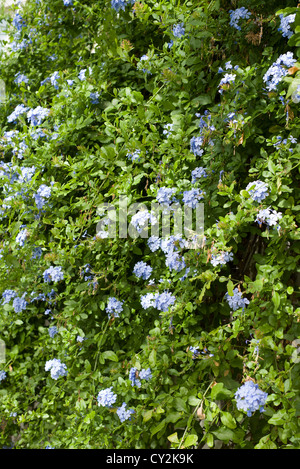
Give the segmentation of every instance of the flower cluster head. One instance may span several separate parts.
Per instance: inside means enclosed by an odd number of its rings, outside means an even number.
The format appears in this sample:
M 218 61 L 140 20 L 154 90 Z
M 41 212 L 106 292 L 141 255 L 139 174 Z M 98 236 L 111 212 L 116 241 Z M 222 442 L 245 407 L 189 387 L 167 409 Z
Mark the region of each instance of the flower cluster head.
M 257 215 L 256 222 L 260 225 L 264 222 L 268 227 L 272 226 L 276 226 L 278 222 L 282 217 L 282 213 L 272 209 L 271 210 L 270 207 L 266 209 L 261 209 Z M 279 229 L 279 224 L 278 227 Z
M 78 76 L 79 80 L 83 81 L 83 79 L 84 81 L 86 77 L 85 76 L 86 69 L 82 69 L 79 73 Z
M 20 31 L 26 24 L 22 17 L 19 13 L 16 13 L 16 14 L 12 22 L 13 26 L 17 28 L 18 31 Z
M 112 385 L 111 387 L 104 389 L 99 392 L 97 397 L 98 405 L 99 406 L 108 407 L 106 408 L 111 408 L 114 403 L 115 403 L 117 399 L 117 395 L 112 391 Z
M 51 326 L 48 331 L 49 332 L 49 336 L 52 338 L 54 338 L 54 337 L 58 332 L 58 330 L 56 326 Z
M 192 137 L 190 141 L 190 151 L 196 156 L 200 156 L 203 154 L 204 150 L 201 148 L 203 144 L 204 140 L 202 136 L 198 136 L 196 137 Z
M 192 358 L 195 359 L 200 355 L 200 351 L 198 346 L 195 347 L 191 346 L 189 347 L 189 351 L 193 353 L 193 354 Z
M 100 95 L 98 91 L 94 92 L 91 92 L 90 95 L 91 103 L 94 104 L 98 104 L 99 102 L 99 97 Z
M 44 282 L 48 282 L 52 281 L 57 282 L 64 279 L 64 274 L 62 270 L 62 267 L 58 266 L 55 267 L 51 266 L 46 270 L 43 272 Z
M 3 299 L 2 303 L 3 305 L 10 302 L 11 300 L 12 299 L 16 297 L 17 295 L 15 291 L 7 289 L 2 294 L 2 299 Z
M 141 261 L 139 262 L 137 262 L 134 267 L 133 272 L 138 278 L 141 278 L 145 280 L 149 278 L 151 275 L 152 271 L 152 267 L 146 264 L 145 262 Z
M 247 184 L 246 191 L 248 191 L 252 199 L 257 202 L 261 202 L 263 200 L 269 195 L 268 190 L 267 184 L 259 180 Z
M 237 289 L 239 288 L 235 288 L 233 291 L 233 296 L 232 296 L 227 293 L 226 294 L 226 299 L 230 307 L 234 311 L 235 311 L 240 308 L 244 311 L 246 305 L 250 303 L 248 299 L 246 298 L 242 298 L 242 293 Z
M 6 378 L 6 372 L 3 370 L 1 370 L 0 373 L 0 382 Z
M 238 30 L 241 30 L 241 28 L 238 23 L 240 19 L 247 19 L 249 18 L 251 14 L 245 7 L 242 7 L 235 10 L 229 10 L 230 16 L 230 26 L 231 26 Z
M 119 315 L 123 310 L 123 306 L 124 301 L 120 301 L 118 300 L 114 297 L 110 297 L 108 300 L 108 305 L 107 303 L 106 311 L 109 315 L 110 318 L 113 313 L 114 318 L 119 317 Z
M 57 71 L 55 71 L 50 77 L 50 81 L 52 85 L 57 90 L 59 89 L 58 82 L 58 81 L 60 78 L 59 72 Z
M 127 403 L 123 402 L 122 406 L 117 408 L 117 414 L 120 419 L 121 422 L 123 422 L 127 420 L 131 420 L 131 415 L 136 412 L 132 409 L 126 409 L 126 404 Z
M 40 209 L 45 205 L 46 201 L 45 199 L 47 199 L 50 197 L 51 193 L 51 187 L 47 186 L 44 184 L 42 184 L 34 195 L 35 202 L 38 209 Z
M 147 243 L 151 251 L 154 252 L 161 248 L 161 239 L 157 236 L 152 236 L 148 239 Z
M 224 85 L 225 85 L 229 84 L 235 81 L 236 75 L 231 73 L 226 73 L 222 79 L 221 80 L 219 84 L 219 93 L 221 93 L 222 95 Z
M 199 179 L 202 177 L 206 178 L 207 176 L 207 172 L 206 174 L 205 168 L 201 167 L 198 167 L 194 169 L 191 174 L 192 178 L 192 184 L 194 184 Z
M 21 230 L 16 237 L 16 243 L 18 243 L 21 247 L 24 246 L 26 238 L 27 238 L 28 234 L 27 229 L 26 231 L 26 227 L 25 229 Z
M 65 6 L 72 6 L 73 4 L 73 0 L 63 0 Z
M 197 204 L 204 196 L 204 192 L 197 188 L 198 189 L 192 189 L 188 191 L 184 191 L 183 194 L 183 200 L 184 204 L 192 208 L 196 208 Z
M 149 220 L 151 224 L 156 224 L 157 220 L 153 213 L 152 213 L 147 210 L 139 210 L 136 214 L 132 216 L 130 224 L 139 232 L 137 233 L 141 233 L 148 223 Z
M 124 12 L 125 11 L 125 7 L 129 4 L 132 4 L 136 1 L 134 0 L 111 0 L 111 8 L 115 9 L 118 13 L 121 8 Z
M 27 114 L 27 116 L 28 122 L 34 126 L 40 125 L 41 124 L 43 119 L 49 115 L 50 111 L 49 109 L 41 107 L 42 106 L 38 106 L 34 109 L 30 109 Z
M 62 363 L 60 359 L 54 359 L 47 361 L 45 365 L 45 371 L 49 371 L 50 370 L 51 377 L 55 380 L 56 380 L 61 376 L 66 376 L 68 372 L 67 369 L 66 364 Z
M 233 259 L 233 253 L 231 252 L 227 252 L 223 251 L 216 255 L 212 255 L 211 258 L 211 264 L 214 266 L 220 265 L 224 265 L 228 262 L 232 261 Z
M 27 306 L 27 302 L 24 297 L 25 297 L 26 293 L 25 293 L 21 296 L 23 297 L 15 297 L 13 301 L 13 307 L 16 313 L 23 312 L 21 311 L 25 310 Z
M 144 309 L 146 309 L 150 307 L 153 307 L 161 311 L 166 312 L 167 312 L 171 305 L 172 306 L 175 302 L 176 298 L 169 292 L 165 291 L 159 295 L 158 291 L 157 293 L 148 293 L 145 295 L 141 296 L 141 304 Z
M 185 34 L 184 22 L 173 25 L 172 30 L 174 37 L 180 38 L 181 37 Z
M 141 379 L 148 380 L 152 378 L 151 368 L 146 369 L 142 369 L 139 373 L 136 367 L 132 367 L 129 372 L 129 378 L 131 382 L 132 386 L 142 387 L 141 386 Z
M 172 188 L 162 187 L 158 189 L 158 190 L 156 198 L 159 203 L 164 204 L 170 205 L 170 204 L 172 201 L 174 193 L 176 193 L 176 188 Z
M 268 395 L 267 393 L 260 390 L 258 384 L 255 384 L 252 380 L 248 380 L 237 390 L 235 394 L 235 398 L 237 402 L 237 406 L 238 410 L 241 410 L 247 412 L 247 416 L 251 417 L 256 410 L 260 410 L 260 412 L 264 412 L 264 406 L 266 402 Z
M 7 118 L 8 122 L 16 122 L 18 117 L 19 116 L 24 113 L 28 111 L 29 108 L 24 106 L 24 104 L 19 104 L 21 105 L 17 105 L 15 109 Z
M 280 55 L 276 61 L 269 68 L 263 77 L 263 79 L 266 84 L 268 91 L 275 90 L 277 86 L 284 76 L 285 77 L 288 73 L 288 69 L 294 65 L 296 61 L 293 56 L 293 52 L 287 52 L 287 53 Z
M 130 160 L 133 161 L 139 160 L 141 152 L 141 151 L 142 150 L 138 149 L 136 150 L 132 153 L 128 152 L 126 156 L 127 156 L 128 159 L 132 159 Z
M 19 85 L 22 83 L 26 83 L 25 84 L 29 82 L 28 76 L 27 78 L 26 75 L 22 74 L 20 73 L 22 72 L 18 72 L 15 76 L 15 78 L 14 82 Z
M 174 125 L 173 123 L 168 123 L 164 125 L 164 127 L 163 134 L 167 136 L 168 138 L 172 133 Z
M 280 14 L 279 17 L 281 21 L 280 24 L 280 28 L 279 26 L 278 31 L 281 31 L 283 37 L 287 37 L 288 39 L 294 34 L 292 30 L 290 28 L 290 24 L 294 22 L 296 17 L 296 14 L 291 14 L 287 16 L 283 17 L 285 16 L 282 14 Z

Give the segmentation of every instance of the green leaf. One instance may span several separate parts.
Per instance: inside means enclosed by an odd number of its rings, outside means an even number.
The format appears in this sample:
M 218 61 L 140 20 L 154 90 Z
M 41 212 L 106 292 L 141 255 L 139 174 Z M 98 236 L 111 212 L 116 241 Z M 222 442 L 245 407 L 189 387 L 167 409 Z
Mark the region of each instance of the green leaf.
M 165 428 L 167 422 L 165 421 L 167 420 L 164 420 L 162 421 L 157 425 L 150 430 L 150 432 L 152 436 L 161 431 L 161 430 Z
M 173 443 L 179 444 L 178 436 L 177 432 L 176 432 L 172 434 L 167 437 L 168 440 L 172 443 Z
M 188 435 L 184 441 L 183 446 L 186 447 L 192 446 L 196 444 L 198 440 L 198 436 L 194 434 L 190 434 L 192 435 Z
M 230 279 L 227 284 L 227 289 L 228 293 L 230 296 L 234 296 L 233 290 L 234 286 L 232 281 Z
M 222 412 L 221 419 L 222 423 L 227 427 L 231 429 L 237 428 L 236 427 L 236 421 L 229 412 Z
M 118 358 L 116 354 L 113 351 L 109 350 L 110 351 L 105 351 L 102 353 L 102 357 L 105 359 L 110 360 L 116 362 L 118 362 Z
M 278 310 L 280 303 L 280 297 L 279 293 L 275 291 L 272 296 L 272 301 L 275 307 L 275 310 Z
M 152 368 L 154 368 L 156 364 L 156 351 L 157 350 L 153 349 L 150 354 L 149 357 L 149 363 Z
M 143 422 L 145 422 L 149 421 L 152 417 L 153 413 L 153 409 L 146 411 L 143 415 Z
M 223 383 L 218 383 L 212 387 L 211 392 L 211 399 L 214 400 L 220 400 L 229 398 L 232 394 L 233 393 L 225 388 Z

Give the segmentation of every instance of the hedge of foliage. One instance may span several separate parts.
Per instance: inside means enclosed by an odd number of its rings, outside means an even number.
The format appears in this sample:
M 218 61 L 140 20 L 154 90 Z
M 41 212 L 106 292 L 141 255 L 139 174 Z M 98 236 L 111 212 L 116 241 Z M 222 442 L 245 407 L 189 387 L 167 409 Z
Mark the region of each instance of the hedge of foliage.
M 1 134 L 1 185 L 0 260 L 1 282 L 0 336 L 6 347 L 6 358 L 0 365 L 0 445 L 7 448 L 190 448 L 267 449 L 300 448 L 299 346 L 300 324 L 299 291 L 299 198 L 300 114 L 300 12 L 294 0 L 141 0 L 30 0 L 5 11 L 10 38 L 2 48 L 0 67 L 7 98 L 0 106 Z M 143 203 L 146 209 L 128 217 L 138 235 L 146 223 L 153 224 L 151 205 L 154 201 L 166 210 L 173 204 L 194 209 L 198 203 L 204 204 L 204 239 L 194 249 L 186 247 L 187 237 L 110 236 L 96 227 L 110 221 L 99 208 L 108 202 L 120 214 L 120 199 L 126 195 L 128 204 Z

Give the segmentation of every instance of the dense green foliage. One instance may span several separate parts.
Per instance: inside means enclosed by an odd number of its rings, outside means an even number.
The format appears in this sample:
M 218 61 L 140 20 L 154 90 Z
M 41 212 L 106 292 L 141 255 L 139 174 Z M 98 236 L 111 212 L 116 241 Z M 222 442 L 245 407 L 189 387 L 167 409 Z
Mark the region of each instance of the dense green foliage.
M 6 360 L 0 367 L 7 375 L 0 382 L 0 445 L 18 448 L 104 448 L 215 448 L 221 440 L 223 449 L 300 448 L 300 366 L 296 346 L 300 335 L 299 280 L 299 154 L 300 116 L 295 93 L 300 82 L 300 65 L 296 62 L 273 90 L 267 90 L 264 75 L 281 54 L 292 52 L 295 60 L 300 56 L 300 15 L 294 1 L 164 0 L 144 0 L 117 12 L 108 0 L 74 0 L 72 5 L 64 5 L 63 0 L 28 0 L 24 6 L 3 13 L 10 25 L 10 39 L 5 49 L 26 39 L 25 47 L 2 52 L 0 65 L 8 99 L 0 105 L 1 143 L 0 294 L 12 289 L 27 305 L 17 313 L 11 300 L 0 304 L 0 337 L 6 345 Z M 182 200 L 182 192 L 197 188 L 203 190 L 205 243 L 197 249 L 178 249 L 190 271 L 169 269 L 162 250 L 151 251 L 145 238 L 96 238 L 96 227 L 101 217 L 97 208 L 106 201 L 118 208 L 121 195 L 127 195 L 129 203 L 142 202 L 149 208 L 160 187 L 176 188 L 176 197 Z M 249 378 L 268 394 L 264 412 L 255 411 L 251 417 L 238 408 L 234 393 Z M 142 307 L 140 298 L 148 293 L 169 291 L 177 299 L 167 311 Z M 20 103 L 33 110 L 39 106 L 51 110 L 38 126 L 31 125 L 23 112 L 13 123 L 7 119 Z M 269 208 L 281 213 L 279 228 L 255 221 L 259 210 Z M 267 183 L 268 196 L 256 202 L 245 187 L 257 180 Z M 281 35 L 279 14 L 296 14 L 291 39 Z M 69 372 L 55 380 L 45 368 L 47 361 L 59 358 Z M 98 392 L 110 387 L 118 397 L 111 409 L 97 405 Z M 151 369 L 152 377 L 133 387 L 128 375 L 131 368 Z M 135 277 L 132 270 L 140 260 L 152 266 L 152 282 Z M 249 18 L 239 20 L 240 30 L 230 25 L 230 11 L 245 6 L 251 13 Z M 226 298 L 237 288 L 249 302 L 244 308 L 232 309 Z M 116 318 L 105 311 L 110 297 L 123 302 L 123 310 Z M 52 266 L 62 268 L 62 280 L 46 282 L 43 273 Z M 124 403 L 136 413 L 122 423 L 115 410 Z M 225 264 L 212 265 L 213 255 L 232 251 L 233 260 Z M 43 183 L 52 193 L 43 199 L 42 210 L 38 208 L 36 194 Z M 191 151 L 190 140 L 203 136 L 202 155 Z M 192 183 L 190 174 L 198 167 L 204 167 L 207 175 Z M 18 11 L 24 21 L 17 38 L 12 21 Z M 32 166 L 36 168 L 30 179 L 11 177 Z M 182 24 L 186 34 L 174 38 L 172 26 Z M 233 73 L 235 81 L 219 86 L 225 73 Z M 29 82 L 15 83 L 17 73 L 25 74 Z M 48 79 L 56 71 L 60 73 L 56 86 Z M 25 244 L 19 242 L 18 234 L 26 227 Z M 18 130 L 10 143 L 3 133 Z M 170 136 L 163 132 L 167 124 L 174 124 Z M 127 155 L 139 150 L 139 158 L 131 160 Z M 41 248 L 42 256 L 31 257 L 36 247 Z M 207 124 L 200 130 L 198 112 Z M 55 326 L 58 332 L 51 338 L 48 328 Z M 41 128 L 45 135 L 38 138 L 33 133 Z M 98 103 L 91 100 L 91 93 L 98 93 Z M 189 347 L 199 347 L 195 358 Z M 10 175 L 7 168 L 10 162 L 15 167 Z M 32 300 L 40 293 L 46 300 Z M 85 271 L 87 263 L 91 268 L 87 279 Z

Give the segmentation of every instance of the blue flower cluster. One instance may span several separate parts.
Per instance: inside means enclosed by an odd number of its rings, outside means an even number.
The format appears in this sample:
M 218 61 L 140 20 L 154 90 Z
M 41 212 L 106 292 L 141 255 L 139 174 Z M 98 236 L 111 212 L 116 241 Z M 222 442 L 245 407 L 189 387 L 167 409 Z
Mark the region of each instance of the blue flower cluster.
M 98 406 L 102 406 L 107 408 L 111 408 L 114 403 L 115 403 L 117 399 L 117 395 L 112 391 L 112 385 L 111 387 L 104 389 L 99 392 L 97 397 L 98 405 Z
M 195 347 L 191 346 L 189 347 L 189 351 L 193 353 L 193 354 L 192 358 L 195 359 L 200 355 L 200 351 L 198 346 Z
M 147 210 L 140 210 L 134 215 L 133 215 L 130 222 L 139 233 L 141 233 L 148 223 L 150 221 L 151 224 L 156 224 L 157 220 L 153 213 L 152 213 Z
M 147 293 L 146 295 L 142 295 L 141 298 L 141 304 L 144 309 L 146 309 L 150 307 L 153 307 L 161 311 L 166 312 L 167 312 L 171 305 L 172 306 L 175 302 L 176 298 L 169 292 L 165 291 L 162 293 Z
M 60 79 L 60 75 L 58 71 L 55 71 L 50 77 L 50 81 L 52 85 L 57 90 L 59 89 L 58 80 Z
M 204 192 L 197 188 L 198 189 L 192 189 L 188 191 L 184 191 L 183 194 L 183 200 L 184 204 L 192 208 L 196 208 L 197 205 L 200 200 L 204 198 Z
M 287 37 L 289 39 L 294 34 L 292 30 L 290 28 L 290 24 L 294 22 L 296 17 L 296 14 L 291 14 L 287 16 L 283 17 L 285 16 L 282 14 L 279 15 L 280 21 L 280 26 L 277 31 L 281 31 L 283 37 Z
M 56 380 L 61 376 L 66 376 L 68 372 L 67 369 L 66 364 L 62 363 L 60 359 L 54 359 L 47 361 L 45 365 L 45 371 L 49 371 L 50 370 L 51 377 L 55 380 Z
M 16 297 L 17 295 L 15 291 L 8 289 L 2 293 L 2 303 L 3 305 L 10 302 L 11 300 L 12 299 Z
M 268 227 L 272 226 L 276 226 L 278 222 L 282 217 L 282 216 L 281 212 L 277 212 L 276 210 L 270 209 L 270 207 L 266 208 L 268 209 L 261 209 L 257 215 L 256 219 L 255 221 L 260 225 L 263 223 L 267 224 Z M 278 224 L 277 229 L 281 228 Z
M 15 109 L 7 118 L 8 122 L 11 122 L 16 123 L 18 117 L 28 111 L 29 108 L 25 106 L 23 105 L 25 104 L 19 104 L 21 105 L 17 105 Z
M 127 158 L 132 160 L 133 161 L 139 160 L 141 152 L 142 151 L 138 149 L 136 150 L 132 153 L 128 152 L 126 156 L 127 156 Z
M 46 184 L 42 184 L 34 195 L 35 202 L 38 209 L 42 209 L 42 208 L 45 204 L 47 199 L 50 197 L 51 193 L 51 189 L 50 187 L 45 185 Z
M 0 382 L 5 379 L 7 375 L 5 371 L 4 370 L 0 370 Z
M 16 243 L 18 243 L 21 247 L 24 246 L 26 239 L 28 235 L 26 228 L 22 230 L 21 230 L 16 237 Z
M 141 278 L 145 280 L 149 278 L 151 275 L 152 271 L 152 267 L 146 264 L 145 262 L 141 261 L 139 262 L 137 262 L 134 267 L 133 272 L 138 278 Z
M 121 422 L 123 422 L 127 420 L 131 420 L 131 415 L 136 412 L 132 409 L 126 409 L 126 404 L 127 403 L 123 402 L 122 406 L 117 408 L 117 410 L 116 412 Z
M 172 28 L 172 32 L 174 37 L 176 38 L 180 38 L 185 35 L 185 31 L 184 24 L 182 21 L 182 23 L 174 24 Z M 174 43 L 172 39 L 169 44 L 168 42 L 168 47 L 170 48 L 172 47 Z
M 219 84 L 219 93 L 222 94 L 224 89 L 224 85 L 229 85 L 229 84 L 234 82 L 236 78 L 236 75 L 231 73 L 226 73 L 222 79 L 221 80 Z
M 58 330 L 56 326 L 51 326 L 48 331 L 49 332 L 49 336 L 52 338 L 54 338 L 54 337 L 58 332 Z
M 211 264 L 214 266 L 220 265 L 224 265 L 228 262 L 232 261 L 233 259 L 233 254 L 232 252 L 228 252 L 222 251 L 224 252 L 221 252 L 216 255 L 212 255 L 211 258 Z
M 27 78 L 26 75 L 22 74 L 20 73 L 22 72 L 18 72 L 15 76 L 15 78 L 14 82 L 19 85 L 22 83 L 26 83 L 25 84 L 29 82 L 28 76 Z
M 202 148 L 202 146 L 204 142 L 204 140 L 202 136 L 199 136 L 195 137 L 195 136 L 191 138 L 190 143 L 190 151 L 196 156 L 200 156 L 202 155 L 204 151 Z
M 25 299 L 26 292 L 21 296 L 23 297 L 15 297 L 13 301 L 13 307 L 15 312 L 17 313 L 21 312 L 26 309 L 27 305 L 27 301 Z
M 64 274 L 62 271 L 62 267 L 58 266 L 55 267 L 51 266 L 46 270 L 45 270 L 43 274 L 44 282 L 48 282 L 52 281 L 57 282 L 64 279 Z
M 124 301 L 120 301 L 118 300 L 114 297 L 110 297 L 108 300 L 108 303 L 106 308 L 106 312 L 107 312 L 110 318 L 112 314 L 115 317 L 113 318 L 119 317 L 119 315 L 123 310 L 123 305 Z
M 63 0 L 65 6 L 72 6 L 73 4 L 73 0 Z
M 42 106 L 38 106 L 34 109 L 30 109 L 27 114 L 27 116 L 28 122 L 34 126 L 40 125 L 43 119 L 49 115 L 50 111 L 49 109 L 41 107 Z
M 13 25 L 19 32 L 26 24 L 24 20 L 20 14 L 18 13 L 17 12 L 12 22 Z
M 235 394 L 235 398 L 237 402 L 237 406 L 238 410 L 241 410 L 247 412 L 247 416 L 251 417 L 256 410 L 260 410 L 260 412 L 264 412 L 264 406 L 266 402 L 268 395 L 267 393 L 260 390 L 258 384 L 255 384 L 252 380 L 248 380 L 237 390 Z
M 168 138 L 171 134 L 172 135 L 174 124 L 172 123 L 167 123 L 169 124 L 165 124 L 164 127 L 163 134 L 167 136 Z
M 97 104 L 99 103 L 99 99 L 100 95 L 99 92 L 91 92 L 90 95 L 91 103 L 93 104 Z
M 280 55 L 276 61 L 269 68 L 263 77 L 263 79 L 266 84 L 268 91 L 275 90 L 277 86 L 284 76 L 285 77 L 288 73 L 288 69 L 294 65 L 296 61 L 293 56 L 293 52 L 287 52 L 287 53 Z
M 205 168 L 201 167 L 196 167 L 191 173 L 192 179 L 191 181 L 193 185 L 199 179 L 203 177 L 206 178 L 207 176 L 207 174 Z
M 131 382 L 132 386 L 142 387 L 141 386 L 141 379 L 148 380 L 152 378 L 151 368 L 146 369 L 142 369 L 139 373 L 136 367 L 132 367 L 129 372 L 129 378 Z
M 175 188 L 162 187 L 158 189 L 156 198 L 159 203 L 164 204 L 170 205 L 173 200 L 174 202 L 173 196 L 177 189 Z
M 125 11 L 125 7 L 130 4 L 134 4 L 135 2 L 135 0 L 111 0 L 111 8 L 115 9 L 118 13 L 121 8 L 124 12 Z
M 250 303 L 248 299 L 246 298 L 242 298 L 242 293 L 237 289 L 239 288 L 235 288 L 233 291 L 233 296 L 229 295 L 229 293 L 226 293 L 225 297 L 230 307 L 234 311 L 235 311 L 241 307 L 243 312 L 246 306 L 246 305 Z
M 238 23 L 240 19 L 247 19 L 249 18 L 251 14 L 245 7 L 243 7 L 233 10 L 229 10 L 230 16 L 230 26 L 231 26 L 238 30 L 241 30 L 241 28 Z
M 267 184 L 259 180 L 247 184 L 246 191 L 248 191 L 252 199 L 257 202 L 261 202 L 263 200 L 269 195 L 268 190 Z

